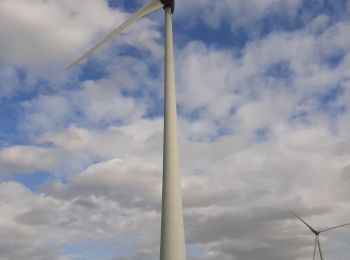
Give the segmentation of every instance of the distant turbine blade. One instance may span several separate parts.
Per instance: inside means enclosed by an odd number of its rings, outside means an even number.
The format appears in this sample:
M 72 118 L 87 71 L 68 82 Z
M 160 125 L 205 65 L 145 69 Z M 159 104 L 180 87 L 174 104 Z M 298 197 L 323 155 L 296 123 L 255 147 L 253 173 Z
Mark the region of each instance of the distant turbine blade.
M 318 239 L 318 236 L 315 236 L 314 252 L 313 255 L 313 260 L 315 260 L 316 251 Z
M 102 46 L 110 40 L 119 33 L 139 19 L 144 16 L 164 6 L 163 5 L 160 1 L 161 0 L 150 0 L 149 2 L 142 7 L 132 15 L 122 24 L 117 28 L 110 33 L 97 43 L 97 45 L 92 48 L 85 53 L 79 58 L 67 67 L 67 71 L 79 63 L 84 59 L 90 55 L 96 50 Z
M 302 218 L 292 211 L 290 211 L 292 215 L 293 214 L 295 216 L 301 221 L 315 234 L 318 232 L 310 226 L 307 222 L 302 219 Z
M 319 252 L 321 260 L 323 260 L 323 257 L 321 247 L 319 237 L 318 239 L 318 244 Z
M 320 234 L 322 232 L 324 232 L 335 229 L 349 225 L 350 225 L 350 223 L 346 223 L 348 224 L 345 224 L 337 226 L 324 229 L 320 230 Z

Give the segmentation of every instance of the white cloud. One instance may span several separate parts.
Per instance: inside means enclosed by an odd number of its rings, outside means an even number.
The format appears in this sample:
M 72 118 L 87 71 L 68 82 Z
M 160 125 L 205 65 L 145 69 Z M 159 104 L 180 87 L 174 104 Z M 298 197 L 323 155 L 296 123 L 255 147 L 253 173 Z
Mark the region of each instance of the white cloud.
M 58 129 L 64 127 L 67 120 L 71 117 L 72 106 L 67 98 L 57 95 L 52 96 L 40 96 L 33 101 L 27 101 L 23 102 L 23 107 L 26 112 L 26 114 L 22 123 L 24 129 L 29 132 L 46 131 L 53 128 Z
M 6 62 L 19 65 L 31 65 L 47 63 L 53 60 L 65 60 L 78 49 L 89 44 L 97 31 L 102 30 L 110 29 L 113 24 L 120 21 L 123 15 L 117 11 L 112 11 L 107 5 L 105 1 L 82 1 L 78 0 L 70 1 L 42 1 L 32 0 L 28 1 L 18 0 L 5 1 L 0 2 L 1 8 L 1 38 L 5 40 L 1 42 L 0 47 L 2 51 L 2 59 Z
M 277 259 L 308 259 L 312 253 L 312 238 L 307 229 L 287 212 L 292 208 L 317 227 L 345 223 L 350 212 L 349 195 L 349 100 L 349 24 L 346 20 L 332 24 L 327 16 L 321 15 L 304 28 L 293 32 L 272 32 L 265 37 L 251 41 L 241 50 L 224 47 L 214 47 L 199 41 L 190 42 L 182 49 L 177 50 L 177 80 L 180 109 L 180 140 L 186 235 L 191 259 Z M 69 80 L 75 86 L 40 95 L 21 103 L 24 115 L 20 123 L 22 131 L 31 138 L 27 146 L 10 146 L 0 151 L 1 174 L 7 176 L 17 172 L 51 171 L 56 176 L 33 192 L 14 182 L 1 182 L 0 187 L 0 234 L 10 238 L 12 242 L 0 241 L 0 251 L 6 259 L 87 259 L 92 243 L 113 244 L 113 249 L 106 248 L 106 259 L 156 259 L 159 251 L 161 162 L 162 150 L 162 118 L 145 118 L 148 109 L 157 106 L 162 91 L 159 73 L 150 74 L 154 67 L 160 69 L 159 32 L 154 29 L 155 24 L 147 19 L 131 30 L 127 39 L 122 36 L 118 44 L 143 45 L 137 53 L 145 58 L 126 56 L 107 48 L 99 54 L 99 62 L 109 64 L 100 79 L 87 81 Z M 0 47 L 4 60 L 12 65 L 25 64 L 31 66 L 31 60 L 42 50 L 41 64 L 50 59 L 62 59 L 92 43 L 97 32 L 108 29 L 125 16 L 122 12 L 109 9 L 105 2 L 88 1 L 81 11 L 77 9 L 81 1 L 43 1 L 1 1 L 3 20 L 18 17 L 23 10 L 10 9 L 21 3 L 28 8 L 28 13 L 24 18 L 31 31 L 44 45 L 30 45 L 29 51 L 14 53 L 15 48 L 23 48 L 23 41 L 10 46 L 4 42 Z M 299 7 L 300 1 L 269 0 L 251 3 L 241 1 L 187 2 L 184 6 L 197 5 L 198 9 L 189 8 L 195 19 L 200 11 L 208 24 L 215 27 L 232 12 L 234 26 L 251 26 L 268 13 L 290 15 Z M 335 235 L 330 234 L 325 237 L 325 253 L 328 258 L 347 259 L 350 248 L 343 243 L 348 239 L 348 230 L 344 229 Z M 332 108 L 345 107 L 343 113 L 335 115 L 323 107 L 328 101 L 319 101 L 337 85 L 341 85 L 342 93 L 327 104 Z M 17 89 L 16 71 L 10 67 L 1 75 Z M 35 14 L 43 11 L 53 19 L 52 24 L 44 24 Z M 56 37 L 64 35 L 69 38 L 73 34 L 66 46 L 60 46 Z M 24 30 L 19 21 L 14 24 L 14 35 Z M 334 65 L 325 62 L 338 54 L 342 57 Z M 80 246 L 78 255 L 66 249 Z M 51 42 L 60 51 L 51 55 Z M 2 93 L 9 95 L 6 86 Z M 144 49 L 152 54 L 144 55 Z M 286 14 L 286 7 L 292 12 Z M 58 28 L 58 36 L 53 32 Z
M 191 125 L 186 131 L 191 135 L 199 136 L 217 135 L 216 131 L 221 129 L 230 131 L 254 131 L 258 128 L 281 122 L 287 121 L 299 114 L 305 113 L 307 120 L 324 124 L 329 120 L 328 116 L 320 112 L 320 103 L 319 98 L 327 93 L 337 86 L 347 89 L 349 74 L 347 67 L 350 47 L 344 38 L 350 28 L 349 22 L 341 22 L 324 29 L 320 33 L 314 31 L 314 25 L 295 32 L 272 33 L 267 37 L 249 43 L 239 57 L 235 51 L 227 49 L 220 50 L 208 47 L 202 43 L 196 42 L 190 43 L 184 50 L 178 60 L 178 71 L 179 101 Z M 344 56 L 336 65 L 328 64 L 330 59 L 338 54 Z M 337 109 L 346 104 L 343 102 L 337 102 L 333 108 Z
M 16 173 L 22 173 L 33 172 L 43 170 L 48 170 L 48 171 L 56 169 L 56 165 L 57 159 L 55 155 L 48 149 L 40 147 L 20 146 L 11 146 L 0 150 L 0 169 L 1 167 L 0 175 L 6 175 Z
M 37 135 L 49 130 L 57 130 L 62 129 L 72 123 L 78 123 L 84 125 L 107 125 L 114 122 L 124 122 L 133 121 L 141 117 L 146 112 L 142 104 L 137 104 L 133 98 L 124 96 L 110 81 L 87 81 L 83 83 L 81 88 L 73 91 L 64 91 L 59 95 L 52 95 L 40 96 L 33 100 L 23 102 L 22 106 L 25 112 L 24 119 L 21 124 L 21 128 L 34 134 Z
M 340 187 L 334 176 L 342 174 L 344 158 L 334 155 L 339 140 L 323 128 L 310 128 L 291 130 L 285 129 L 274 139 L 261 144 L 238 141 L 240 135 L 223 137 L 211 143 L 182 141 L 182 153 L 183 165 L 182 169 L 186 227 L 188 244 L 202 244 L 208 251 L 204 257 L 219 256 L 243 259 L 255 256 L 259 250 L 261 259 L 298 259 L 308 255 L 307 230 L 289 215 L 288 210 L 293 209 L 309 219 L 318 228 L 329 224 L 346 222 L 347 213 L 350 209 L 347 203 L 337 201 L 337 196 L 349 189 L 344 185 Z M 125 159 L 113 159 L 92 165 L 85 170 L 66 179 L 66 184 L 56 181 L 45 184 L 40 188 L 41 195 L 31 193 L 20 188 L 13 189 L 14 193 L 7 193 L 7 182 L 2 185 L 1 197 L 7 206 L 5 220 L 11 221 L 15 227 L 19 226 L 40 231 L 37 236 L 43 239 L 48 238 L 47 231 L 50 230 L 50 241 L 58 249 L 86 238 L 102 238 L 117 242 L 121 235 L 133 234 L 141 239 L 132 242 L 138 258 L 153 259 L 156 255 L 159 238 L 159 217 L 161 168 L 160 157 L 151 162 L 146 156 L 133 159 L 136 155 L 129 152 Z M 71 128 L 69 133 L 48 134 L 43 139 L 54 141 L 56 146 L 61 146 L 79 153 L 87 147 L 92 150 L 97 147 L 96 154 L 103 151 L 102 137 L 109 138 L 106 134 L 97 135 L 82 129 Z M 138 136 L 129 144 L 152 147 L 152 143 L 142 143 L 162 127 L 150 122 L 144 122 L 144 129 L 150 132 L 146 137 L 144 132 L 137 133 L 140 126 L 129 126 L 121 130 L 132 129 L 131 136 Z M 277 242 L 282 250 L 278 253 L 272 249 Z M 16 213 L 11 213 L 10 207 L 21 209 Z M 18 206 L 19 201 L 31 207 Z M 70 141 L 63 135 L 70 133 Z M 275 230 L 276 225 L 280 227 L 281 232 Z M 322 190 L 316 198 L 315 192 Z M 335 245 L 342 242 L 335 239 Z M 154 248 L 153 253 L 149 253 L 150 248 Z M 146 244 L 142 239 L 148 237 Z M 302 251 L 295 250 L 303 247 Z M 325 250 L 331 252 L 332 248 Z
M 256 24 L 259 20 L 269 15 L 282 15 L 291 19 L 297 14 L 297 10 L 302 5 L 302 1 L 298 0 L 294 1 L 286 0 L 273 0 L 255 1 L 233 0 L 214 1 L 206 0 L 199 0 L 195 1 L 178 1 L 177 8 L 177 13 L 183 16 L 186 16 L 186 19 L 193 19 L 198 20 L 212 27 L 217 28 L 224 22 L 229 24 L 232 28 L 247 27 L 253 28 L 252 26 Z
M 335 175 L 340 175 L 346 162 L 347 155 L 338 156 L 334 154 L 337 150 L 339 139 L 326 129 L 311 127 L 291 129 L 286 126 L 269 141 L 259 144 L 254 142 L 250 143 L 240 135 L 224 136 L 210 143 L 204 142 L 200 143 L 182 140 L 182 162 L 183 188 L 188 243 L 208 246 L 207 258 L 221 256 L 228 258 L 234 255 L 239 258 L 253 257 L 259 248 L 261 259 L 296 259 L 296 255 L 308 255 L 308 244 L 300 241 L 307 241 L 308 234 L 300 224 L 288 215 L 288 209 L 294 209 L 312 220 L 313 225 L 322 227 L 328 223 L 339 223 L 346 222 L 347 202 L 334 202 L 348 190 L 346 185 L 340 186 Z M 80 241 L 82 237 L 91 235 L 116 241 L 116 236 L 130 232 L 141 238 L 150 233 L 155 234 L 147 238 L 148 244 L 138 240 L 132 242 L 137 253 L 136 258 L 154 259 L 159 241 L 159 210 L 160 199 L 161 151 L 161 120 L 154 122 L 145 120 L 141 123 L 97 132 L 71 127 L 68 131 L 45 134 L 38 142 L 52 142 L 57 149 L 66 149 L 66 161 L 72 154 L 93 153 L 103 156 L 119 153 L 122 159 L 113 159 L 90 166 L 85 170 L 68 178 L 66 185 L 56 181 L 44 185 L 39 189 L 47 202 L 23 202 L 33 206 L 23 209 L 20 213 L 10 214 L 6 218 L 12 221 L 15 229 L 19 225 L 45 230 L 37 236 L 47 239 L 47 230 L 50 230 L 52 243 L 57 248 Z M 19 201 L 24 200 L 8 193 L 7 197 L 2 197 L 9 207 L 20 207 L 11 201 Z M 286 230 L 296 229 L 292 234 L 275 232 L 274 225 L 281 225 Z M 271 253 L 272 246 L 278 242 L 282 248 L 281 253 Z M 33 194 L 22 196 L 29 199 L 34 198 L 40 195 Z M 151 149 L 157 144 L 158 155 Z M 151 255 L 146 248 L 156 248 Z M 314 193 L 322 190 L 317 198 Z M 57 203 L 56 207 L 52 208 L 52 203 Z M 295 251 L 297 247 L 306 249 Z M 299 233 L 304 235 L 298 240 Z M 15 192 L 20 196 L 24 192 Z
M 48 86 L 53 89 L 63 89 L 67 83 L 74 85 L 79 71 L 68 75 L 65 68 L 84 51 L 94 45 L 98 39 L 122 23 L 129 14 L 109 7 L 106 1 L 84 0 L 63 1 L 19 0 L 5 0 L 0 2 L 0 38 L 3 39 L 0 44 L 0 55 L 2 71 L 0 78 L 8 81 L 2 81 L 0 96 L 11 96 L 15 90 L 20 91 L 32 90 L 40 82 L 49 82 Z M 111 59 L 110 51 L 116 43 L 119 47 L 126 46 L 136 47 L 159 59 L 161 54 L 159 52 L 159 41 L 161 34 L 157 31 L 156 24 L 147 17 L 126 31 L 128 37 L 120 36 L 118 41 L 113 41 L 95 54 L 94 58 L 99 57 L 100 61 Z M 16 70 L 20 70 L 25 77 L 16 76 Z M 22 85 L 18 87 L 14 86 L 16 81 Z

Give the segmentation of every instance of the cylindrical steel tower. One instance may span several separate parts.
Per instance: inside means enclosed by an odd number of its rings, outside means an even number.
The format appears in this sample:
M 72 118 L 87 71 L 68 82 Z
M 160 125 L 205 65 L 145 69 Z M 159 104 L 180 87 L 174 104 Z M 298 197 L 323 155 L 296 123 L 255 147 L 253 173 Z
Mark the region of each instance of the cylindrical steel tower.
M 173 6 L 165 6 L 165 58 L 164 114 L 164 136 L 163 159 L 163 179 L 162 202 L 161 242 L 160 251 L 160 260 L 186 260 L 185 242 L 182 206 L 181 185 L 179 169 L 179 151 L 178 144 L 177 121 L 176 99 L 174 61 L 173 50 L 173 42 L 172 19 Z

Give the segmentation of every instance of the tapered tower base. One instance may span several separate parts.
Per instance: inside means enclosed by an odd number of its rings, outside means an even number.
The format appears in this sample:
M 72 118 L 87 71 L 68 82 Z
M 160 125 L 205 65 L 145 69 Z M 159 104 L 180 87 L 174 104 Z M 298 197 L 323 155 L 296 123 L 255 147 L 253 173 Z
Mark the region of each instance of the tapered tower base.
M 186 260 L 184 228 L 183 220 L 181 188 L 180 182 L 179 165 L 179 151 L 178 144 L 177 121 L 176 100 L 174 68 L 173 47 L 172 16 L 172 11 L 171 7 L 165 7 L 165 77 L 164 100 L 164 137 L 163 160 L 163 179 L 162 202 L 161 242 L 160 249 L 160 260 Z

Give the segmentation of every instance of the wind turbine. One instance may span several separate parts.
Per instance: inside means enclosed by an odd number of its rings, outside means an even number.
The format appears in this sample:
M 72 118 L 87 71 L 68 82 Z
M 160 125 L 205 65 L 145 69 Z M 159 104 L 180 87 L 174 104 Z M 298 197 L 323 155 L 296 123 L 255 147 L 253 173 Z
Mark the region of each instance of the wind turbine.
M 161 237 L 160 252 L 160 260 L 186 260 L 184 229 L 182 207 L 182 201 L 179 168 L 179 150 L 178 145 L 177 122 L 176 97 L 175 86 L 173 47 L 172 16 L 175 5 L 175 0 L 148 0 L 150 1 L 133 14 L 122 24 L 101 40 L 96 45 L 66 68 L 69 69 L 76 65 L 129 26 L 142 17 L 152 12 L 161 8 L 165 9 L 165 41 L 164 96 L 164 123 L 163 158 L 163 174 L 162 197 Z
M 304 220 L 299 216 L 295 213 L 291 211 L 291 213 L 295 216 L 309 228 L 312 233 L 314 233 L 315 237 L 314 251 L 313 256 L 313 260 L 315 259 L 317 247 L 318 249 L 321 260 L 323 260 L 323 257 L 320 243 L 319 236 L 321 233 L 329 231 L 335 229 L 345 226 L 350 225 L 350 223 L 345 224 L 328 228 L 317 230 L 316 230 Z

